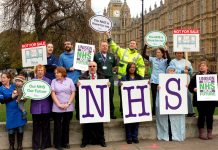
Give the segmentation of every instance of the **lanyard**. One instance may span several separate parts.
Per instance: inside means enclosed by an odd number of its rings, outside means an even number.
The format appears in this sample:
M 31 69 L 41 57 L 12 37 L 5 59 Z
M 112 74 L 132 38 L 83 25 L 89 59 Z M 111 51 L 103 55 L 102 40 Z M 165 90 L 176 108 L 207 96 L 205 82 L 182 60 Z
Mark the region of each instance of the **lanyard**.
M 100 53 L 103 61 L 104 63 L 104 65 L 107 59 L 107 54 L 106 57 L 101 53 Z

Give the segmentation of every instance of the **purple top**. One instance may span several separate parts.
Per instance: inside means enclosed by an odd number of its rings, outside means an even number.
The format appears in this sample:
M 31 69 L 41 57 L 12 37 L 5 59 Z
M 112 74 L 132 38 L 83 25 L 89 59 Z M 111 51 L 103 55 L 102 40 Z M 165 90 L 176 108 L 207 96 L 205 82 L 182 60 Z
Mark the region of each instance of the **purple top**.
M 46 114 L 51 112 L 51 108 L 52 104 L 51 96 L 50 96 L 46 98 L 41 100 L 31 100 L 31 105 L 30 110 L 31 114 Z M 42 80 L 46 82 L 50 85 L 51 85 L 51 80 L 45 77 L 44 76 Z M 38 78 L 33 78 L 36 79 Z
M 51 87 L 52 91 L 54 91 L 58 100 L 61 104 L 67 103 L 69 100 L 71 94 L 76 90 L 73 82 L 71 78 L 65 77 L 67 78 L 63 78 L 65 79 L 61 81 L 60 80 L 54 79 L 52 80 Z M 69 112 L 74 110 L 74 107 L 72 102 L 71 104 L 66 110 L 60 109 L 54 102 L 53 104 L 52 111 L 55 112 Z

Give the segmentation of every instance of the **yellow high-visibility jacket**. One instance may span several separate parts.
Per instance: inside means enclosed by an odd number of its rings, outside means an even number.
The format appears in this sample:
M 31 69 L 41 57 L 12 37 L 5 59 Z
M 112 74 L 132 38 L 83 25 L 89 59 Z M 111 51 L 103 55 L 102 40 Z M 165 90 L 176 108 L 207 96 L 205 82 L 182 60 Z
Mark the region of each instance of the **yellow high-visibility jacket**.
M 144 61 L 141 55 L 139 54 L 137 49 L 131 50 L 129 48 L 123 49 L 125 48 L 120 48 L 112 39 L 109 43 L 109 45 L 112 50 L 117 56 L 119 58 L 118 73 L 118 79 L 121 79 L 122 76 L 126 75 L 126 68 L 128 63 L 130 62 L 134 62 L 136 65 L 137 72 L 140 76 L 144 77 L 145 71 L 145 66 Z

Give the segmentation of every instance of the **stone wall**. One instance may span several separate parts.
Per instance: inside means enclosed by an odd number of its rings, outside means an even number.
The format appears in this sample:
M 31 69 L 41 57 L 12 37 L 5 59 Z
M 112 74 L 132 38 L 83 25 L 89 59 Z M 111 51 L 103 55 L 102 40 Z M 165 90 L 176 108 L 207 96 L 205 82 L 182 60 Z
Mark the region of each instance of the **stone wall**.
M 121 119 L 117 119 L 115 120 L 111 120 L 111 122 L 109 123 L 105 123 L 104 126 L 105 136 L 106 142 L 120 141 L 124 141 L 125 139 L 125 133 L 124 129 L 123 120 Z M 156 139 L 156 129 L 155 118 L 153 121 L 140 123 L 139 132 L 139 139 L 141 140 L 152 139 Z M 81 126 L 78 121 L 73 120 L 70 125 L 70 143 L 71 145 L 76 144 L 80 144 L 81 142 L 82 135 Z M 186 138 L 193 137 L 198 137 L 197 122 L 197 118 L 186 118 Z M 5 123 L 0 123 L 0 149 L 8 149 L 8 137 L 7 132 L 5 128 Z M 28 123 L 25 127 L 25 131 L 23 145 L 24 148 L 30 148 L 31 146 L 32 132 L 32 122 L 28 122 Z M 218 116 L 214 116 L 214 126 L 213 133 L 214 135 L 218 135 Z M 53 134 L 53 122 L 51 122 L 51 131 Z

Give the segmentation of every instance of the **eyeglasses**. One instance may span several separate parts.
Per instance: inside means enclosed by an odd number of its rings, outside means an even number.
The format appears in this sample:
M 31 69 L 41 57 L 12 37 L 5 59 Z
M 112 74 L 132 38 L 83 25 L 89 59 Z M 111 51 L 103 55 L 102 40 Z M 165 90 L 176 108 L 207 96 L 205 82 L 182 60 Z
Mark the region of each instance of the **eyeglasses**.
M 91 67 L 95 68 L 97 66 L 89 66 L 91 69 Z

